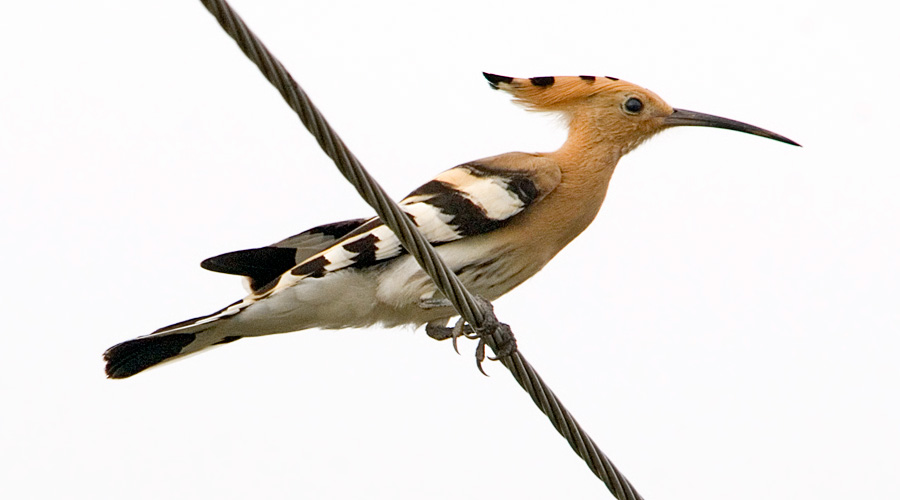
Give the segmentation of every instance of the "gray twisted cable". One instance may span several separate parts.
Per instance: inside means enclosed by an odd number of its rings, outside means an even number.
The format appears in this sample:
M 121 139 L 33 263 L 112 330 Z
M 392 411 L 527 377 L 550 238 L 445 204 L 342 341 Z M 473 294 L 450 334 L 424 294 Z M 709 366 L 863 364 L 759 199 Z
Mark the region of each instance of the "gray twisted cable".
M 483 335 L 488 345 L 496 352 L 499 339 L 496 329 L 490 332 L 482 331 L 484 323 L 496 325 L 497 321 L 489 307 L 483 307 L 449 269 L 407 216 L 368 173 L 347 147 L 283 66 L 268 50 L 224 0 L 201 0 L 227 33 L 232 37 L 248 58 L 252 60 L 298 115 L 302 122 L 342 173 L 390 229 L 397 234 L 403 245 L 432 279 L 464 319 Z M 630 483 L 598 448 L 521 354 L 517 351 L 500 359 L 557 430 L 618 500 L 643 500 Z

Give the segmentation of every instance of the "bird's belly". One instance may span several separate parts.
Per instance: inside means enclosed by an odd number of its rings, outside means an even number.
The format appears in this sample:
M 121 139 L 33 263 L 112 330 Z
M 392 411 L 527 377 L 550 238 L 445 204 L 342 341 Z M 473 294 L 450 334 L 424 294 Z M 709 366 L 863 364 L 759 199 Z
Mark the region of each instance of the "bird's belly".
M 309 277 L 256 303 L 249 306 L 234 318 L 235 326 L 245 332 L 245 336 L 257 336 L 295 331 L 311 328 L 338 329 L 369 326 L 376 323 L 375 312 L 376 305 L 374 280 L 364 272 L 353 269 L 346 269 L 318 278 Z
M 469 291 L 490 300 L 498 298 L 517 286 L 540 270 L 542 262 L 536 259 L 521 258 L 516 251 L 509 249 L 481 248 L 469 242 L 465 245 L 442 245 L 437 249 L 448 265 L 457 275 Z M 407 255 L 396 259 L 379 274 L 376 296 L 379 303 L 395 309 L 410 310 L 409 314 L 418 318 L 426 317 L 428 319 L 407 322 L 420 324 L 434 319 L 456 315 L 452 308 L 443 308 L 439 311 L 423 312 L 420 306 L 423 301 L 442 297 L 431 280 L 411 256 Z

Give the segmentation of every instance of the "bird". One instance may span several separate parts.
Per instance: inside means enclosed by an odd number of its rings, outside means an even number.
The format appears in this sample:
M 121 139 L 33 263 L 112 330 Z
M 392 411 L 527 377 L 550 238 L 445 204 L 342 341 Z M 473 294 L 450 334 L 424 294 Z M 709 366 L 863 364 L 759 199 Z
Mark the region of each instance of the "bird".
M 551 259 L 591 224 L 601 207 L 618 160 L 656 134 L 672 127 L 695 126 L 735 130 L 797 146 L 795 141 L 756 126 L 708 114 L 674 108 L 650 90 L 614 77 L 574 76 L 519 78 L 483 73 L 491 88 L 510 93 L 514 101 L 529 110 L 558 113 L 568 126 L 568 137 L 557 151 L 545 153 L 511 152 L 464 163 L 441 173 L 403 198 L 399 204 L 469 291 L 492 302 L 539 272 Z M 251 292 L 247 296 L 211 314 L 172 324 L 140 337 L 117 344 L 104 352 L 106 376 L 113 379 L 126 378 L 163 363 L 244 338 L 311 329 L 341 329 L 381 325 L 385 327 L 426 325 L 426 331 L 437 332 L 457 313 L 386 225 L 376 216 L 321 225 L 267 246 L 227 253 L 204 260 L 200 265 L 210 271 L 243 276 Z

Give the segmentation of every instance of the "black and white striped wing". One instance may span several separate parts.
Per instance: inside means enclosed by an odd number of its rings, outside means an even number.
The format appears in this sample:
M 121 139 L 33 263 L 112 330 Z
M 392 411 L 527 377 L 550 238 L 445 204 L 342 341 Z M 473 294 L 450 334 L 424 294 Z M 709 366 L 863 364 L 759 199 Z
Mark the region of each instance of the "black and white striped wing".
M 432 244 L 437 245 L 488 232 L 501 228 L 530 205 L 547 194 L 541 192 L 527 173 L 492 169 L 477 163 L 469 163 L 450 169 L 414 191 L 400 202 L 400 206 L 412 219 L 423 234 Z M 299 277 L 319 277 L 344 268 L 363 268 L 394 258 L 404 253 L 398 238 L 379 218 L 372 218 L 349 233 L 332 246 L 293 268 L 289 274 Z

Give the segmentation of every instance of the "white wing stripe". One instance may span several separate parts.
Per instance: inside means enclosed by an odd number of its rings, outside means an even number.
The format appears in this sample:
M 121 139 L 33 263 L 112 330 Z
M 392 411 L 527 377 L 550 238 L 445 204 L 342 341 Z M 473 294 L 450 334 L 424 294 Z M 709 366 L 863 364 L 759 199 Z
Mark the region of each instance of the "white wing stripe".
M 404 206 L 404 210 L 414 217 L 416 224 L 430 242 L 441 242 L 452 241 L 460 238 L 460 234 L 455 229 L 449 222 L 453 219 L 454 214 L 446 214 L 434 206 L 423 203 L 415 203 L 413 204 Z
M 519 212 L 524 206 L 523 202 L 516 195 L 508 189 L 508 185 L 505 181 L 495 178 L 479 178 L 473 176 L 475 180 L 459 190 L 461 194 L 484 210 L 486 216 L 491 219 L 498 220 L 504 220 Z
M 375 256 L 377 260 L 384 260 L 399 255 L 402 250 L 399 241 L 391 230 L 386 226 L 382 225 L 375 228 L 370 232 L 379 240 L 376 246 Z
M 524 204 L 517 194 L 510 189 L 509 184 L 503 177 L 495 176 L 478 175 L 472 172 L 469 167 L 464 166 L 452 169 L 438 176 L 436 180 L 446 183 L 461 195 L 483 210 L 487 218 L 498 220 L 504 220 L 521 211 Z

